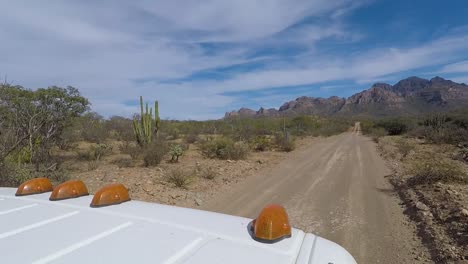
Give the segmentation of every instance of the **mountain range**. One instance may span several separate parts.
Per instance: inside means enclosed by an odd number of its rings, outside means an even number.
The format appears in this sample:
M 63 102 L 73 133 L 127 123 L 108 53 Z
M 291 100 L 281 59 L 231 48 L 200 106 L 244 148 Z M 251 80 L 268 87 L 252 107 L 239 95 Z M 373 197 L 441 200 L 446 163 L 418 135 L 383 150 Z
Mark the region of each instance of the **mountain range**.
M 277 109 L 273 108 L 267 109 L 261 108 L 257 111 L 247 108 L 242 108 L 238 110 L 226 113 L 224 118 L 237 117 L 262 117 L 291 116 L 305 114 L 324 116 L 348 116 L 353 115 L 375 117 L 383 117 L 399 115 L 411 115 L 439 111 L 448 111 L 463 108 L 468 108 L 468 85 L 447 80 L 440 77 L 435 77 L 429 80 L 417 77 L 410 77 L 400 81 L 393 85 L 382 83 L 376 83 L 368 89 L 346 98 L 334 96 L 327 98 L 320 98 L 303 96 L 291 101 L 285 103 Z

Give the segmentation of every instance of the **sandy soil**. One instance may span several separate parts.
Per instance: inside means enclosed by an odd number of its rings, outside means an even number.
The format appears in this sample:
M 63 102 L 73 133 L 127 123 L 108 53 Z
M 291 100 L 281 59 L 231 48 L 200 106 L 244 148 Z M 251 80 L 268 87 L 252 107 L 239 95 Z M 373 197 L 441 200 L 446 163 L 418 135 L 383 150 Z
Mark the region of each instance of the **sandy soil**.
M 430 263 L 430 255 L 416 234 L 416 227 L 404 214 L 399 198 L 386 178 L 391 172 L 376 150 L 375 143 L 368 138 L 360 135 L 359 130 L 315 141 L 305 145 L 268 170 L 262 171 L 236 185 L 232 189 L 206 204 L 201 208 L 223 213 L 255 218 L 262 207 L 269 203 L 279 203 L 286 207 L 293 226 L 314 233 L 341 244 L 354 256 L 358 263 Z
M 429 154 L 435 156 L 439 159 L 452 160 L 458 151 L 456 147 L 448 145 L 439 145 L 427 144 L 420 140 L 397 137 L 386 137 L 379 140 L 379 150 L 386 159 L 393 172 L 389 178 L 396 188 L 405 208 L 405 212 L 417 225 L 418 234 L 429 251 L 432 259 L 436 263 L 468 263 L 468 190 L 467 185 L 459 183 L 441 183 L 412 186 L 407 184 L 407 180 L 413 176 L 407 174 L 404 168 L 414 160 Z M 412 144 L 413 148 L 406 157 L 402 157 L 396 146 L 402 141 Z M 453 161 L 458 163 L 468 171 L 468 164 L 461 161 Z
M 178 163 L 169 163 L 170 156 L 157 167 L 143 167 L 140 161 L 135 161 L 134 167 L 126 168 L 120 168 L 112 163 L 113 160 L 121 158 L 126 156 L 116 153 L 105 157 L 96 169 L 88 169 L 90 162 L 73 159 L 73 163 L 64 165 L 72 170 L 71 178 L 83 180 L 92 194 L 107 183 L 118 182 L 124 184 L 130 191 L 132 199 L 193 208 L 198 208 L 208 200 L 215 199 L 219 194 L 227 191 L 234 185 L 257 173 L 277 164 L 292 153 L 276 152 L 277 151 L 251 152 L 246 160 L 216 160 L 203 158 L 195 145 L 190 145 L 189 150 L 185 152 Z M 176 169 L 183 169 L 189 176 L 189 184 L 184 188 L 178 188 L 167 181 L 166 176 Z M 212 170 L 216 175 L 214 179 L 205 179 L 202 174 L 207 170 Z M 317 139 L 306 138 L 298 140 L 298 145 L 306 145 Z M 81 144 L 81 149 L 86 149 L 89 145 Z M 114 143 L 114 150 L 118 149 L 118 143 Z

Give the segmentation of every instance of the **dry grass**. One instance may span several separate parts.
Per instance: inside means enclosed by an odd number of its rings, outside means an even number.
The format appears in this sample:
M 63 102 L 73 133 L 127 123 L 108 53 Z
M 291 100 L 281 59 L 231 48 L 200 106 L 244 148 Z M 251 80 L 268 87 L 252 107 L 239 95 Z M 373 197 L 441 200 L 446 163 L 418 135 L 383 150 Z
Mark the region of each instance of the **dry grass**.
M 186 189 L 191 182 L 193 178 L 193 173 L 186 170 L 179 168 L 178 168 L 171 170 L 165 177 L 167 182 L 171 183 L 176 187 Z
M 468 176 L 465 171 L 463 167 L 458 162 L 451 160 L 432 154 L 433 155 L 426 155 L 417 159 L 409 161 L 408 163 L 407 173 L 413 176 L 407 181 L 412 185 L 429 184 L 433 184 L 437 182 L 448 183 L 468 183 Z

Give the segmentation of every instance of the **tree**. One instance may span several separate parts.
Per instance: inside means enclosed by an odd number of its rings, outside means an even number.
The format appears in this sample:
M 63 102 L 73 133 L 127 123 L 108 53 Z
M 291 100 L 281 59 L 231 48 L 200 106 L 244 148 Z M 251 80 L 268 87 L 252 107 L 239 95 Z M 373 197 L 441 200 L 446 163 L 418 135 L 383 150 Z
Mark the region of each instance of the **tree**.
M 13 86 L 6 84 L 1 84 L 0 90 L 0 163 L 3 163 L 6 157 L 16 151 L 27 150 L 29 159 L 28 161 L 36 165 L 37 170 L 40 163 L 46 160 L 50 155 L 49 150 L 59 139 L 62 132 L 71 122 L 74 118 L 79 116 L 88 110 L 89 104 L 88 100 L 80 95 L 79 91 L 73 87 L 62 88 L 54 86 L 47 88 L 41 88 L 34 91 L 18 86 Z

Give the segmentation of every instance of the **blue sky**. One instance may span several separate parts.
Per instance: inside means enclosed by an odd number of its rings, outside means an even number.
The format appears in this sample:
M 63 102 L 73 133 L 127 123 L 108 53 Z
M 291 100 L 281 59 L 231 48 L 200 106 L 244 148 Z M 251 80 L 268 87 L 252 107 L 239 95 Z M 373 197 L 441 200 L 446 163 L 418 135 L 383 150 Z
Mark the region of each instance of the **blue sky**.
M 140 94 L 148 101 L 159 100 L 162 118 L 200 120 L 223 117 L 224 112 L 242 107 L 279 107 L 282 103 L 303 95 L 325 97 L 335 95 L 344 97 L 368 88 L 375 82 L 392 83 L 412 75 L 428 78 L 438 75 L 455 81 L 468 83 L 468 3 L 464 0 L 408 0 L 247 0 L 125 1 L 121 0 L 93 1 L 12 1 L 0 0 L 3 11 L 0 17 L 0 74 L 9 81 L 32 89 L 51 85 L 76 86 L 92 103 L 92 109 L 105 116 L 119 115 L 128 116 L 139 110 L 136 106 Z

